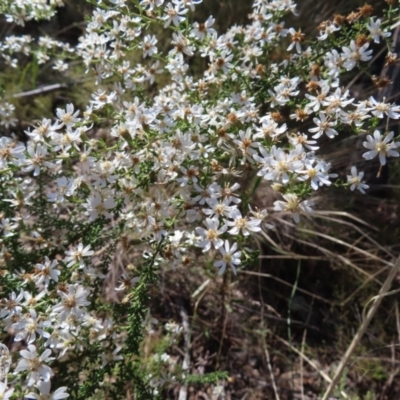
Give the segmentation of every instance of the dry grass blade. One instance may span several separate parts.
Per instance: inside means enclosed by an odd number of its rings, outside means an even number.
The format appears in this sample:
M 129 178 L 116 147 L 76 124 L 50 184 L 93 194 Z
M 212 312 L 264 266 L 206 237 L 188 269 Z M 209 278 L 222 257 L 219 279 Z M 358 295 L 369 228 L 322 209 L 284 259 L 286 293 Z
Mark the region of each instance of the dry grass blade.
M 321 214 L 315 213 L 315 217 L 324 219 L 328 221 L 335 222 L 341 225 L 345 225 L 350 227 L 354 229 L 356 231 L 364 238 L 368 240 L 374 247 L 378 248 L 389 256 L 394 258 L 394 256 L 392 252 L 391 252 L 385 247 L 380 244 L 369 235 L 356 225 L 355 224 L 339 219 L 326 216 L 330 214 Z
M 372 275 L 355 264 L 347 258 L 339 254 L 337 254 L 321 246 L 314 243 L 299 239 L 291 235 L 287 235 L 287 237 L 291 238 L 299 243 L 316 249 L 330 257 L 331 261 L 335 260 L 339 260 L 344 264 L 349 266 L 356 270 L 359 274 L 366 276 L 370 281 L 372 280 L 381 285 L 381 282 Z
M 337 384 L 342 374 L 344 369 L 356 347 L 357 347 L 361 339 L 375 314 L 384 296 L 388 293 L 393 280 L 399 271 L 400 269 L 400 255 L 395 264 L 375 299 L 373 304 L 368 312 L 366 317 L 359 328 L 351 343 L 346 352 L 342 358 L 338 366 L 334 376 L 325 393 L 322 400 L 328 400 L 333 390 Z
M 293 284 L 292 284 L 272 275 L 258 272 L 247 271 L 243 271 L 241 272 L 248 275 L 252 275 L 261 277 L 274 279 L 274 280 L 287 286 L 293 288 Z M 334 305 L 334 303 L 322 297 L 312 293 L 297 286 L 295 290 L 314 298 L 331 305 Z
M 355 221 L 374 230 L 378 231 L 379 229 L 370 224 L 363 220 L 349 213 L 341 211 L 314 211 L 313 216 L 322 216 L 329 215 L 327 216 L 333 215 L 346 217 Z
M 382 268 L 374 274 L 369 278 L 363 281 L 363 283 L 356 289 L 344 300 L 337 305 L 342 306 L 346 305 L 358 292 L 359 292 L 370 283 L 371 280 L 382 273 L 383 272 L 387 270 L 386 268 Z
M 273 250 L 274 250 L 278 253 L 280 253 L 286 255 L 290 255 L 293 253 L 289 252 L 288 252 L 280 248 L 280 247 L 266 232 L 262 231 L 260 233 L 272 246 Z
M 274 336 L 287 347 L 288 347 L 297 354 L 313 368 L 328 384 L 331 384 L 332 382 L 331 378 L 320 368 L 310 359 L 303 353 L 291 344 L 285 340 L 278 336 Z M 342 397 L 347 399 L 348 397 L 346 393 L 342 391 L 341 393 Z
M 301 232 L 312 234 L 326 239 L 341 245 L 349 248 L 366 256 L 367 258 L 372 259 L 379 261 L 388 266 L 392 267 L 393 263 L 387 261 L 377 256 L 358 247 L 348 243 L 344 241 L 333 237 L 333 236 L 314 231 L 314 230 L 307 229 L 301 228 L 297 228 Z
M 288 259 L 307 260 L 328 260 L 328 257 L 322 256 L 308 256 L 292 253 L 294 254 L 286 255 L 264 255 L 259 257 L 259 259 Z
M 304 399 L 305 395 L 304 394 L 304 381 L 303 360 L 304 360 L 301 356 L 300 358 L 300 377 L 301 381 L 300 386 L 302 399 Z M 306 340 L 307 330 L 305 329 L 303 333 L 301 348 L 301 353 L 304 354 L 304 349 Z
M 267 364 L 271 379 L 271 381 L 273 388 L 275 396 L 275 400 L 280 400 L 280 398 L 277 386 L 275 380 L 271 364 L 269 350 L 268 352 L 268 347 L 266 343 L 265 337 L 264 334 L 262 338 L 263 342 L 263 345 Z

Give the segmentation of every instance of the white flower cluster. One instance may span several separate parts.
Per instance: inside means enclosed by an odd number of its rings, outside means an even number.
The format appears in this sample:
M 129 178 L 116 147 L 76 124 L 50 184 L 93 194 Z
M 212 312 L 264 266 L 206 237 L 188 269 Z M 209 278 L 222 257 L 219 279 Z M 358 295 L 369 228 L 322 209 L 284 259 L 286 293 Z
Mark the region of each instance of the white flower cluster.
M 235 274 L 245 255 L 244 242 L 249 236 L 273 225 L 268 223 L 268 210 L 251 208 L 251 187 L 263 178 L 282 192 L 282 199 L 272 204 L 269 211 L 288 214 L 298 223 L 302 214 L 313 213 L 311 194 L 323 186 L 330 186 L 337 175 L 331 171 L 331 164 L 318 155 L 319 140 L 334 139 L 346 128 L 357 133 L 368 130 L 374 120 L 400 119 L 400 106 L 371 98 L 357 101 L 341 86 L 340 75 L 372 59 L 369 42 L 361 43 L 351 39 L 344 45 L 326 48 L 321 45 L 342 32 L 339 25 L 329 24 L 314 44 L 304 50 L 304 34 L 292 28 L 284 29 L 283 14 L 296 11 L 293 0 L 255 0 L 248 26 L 234 26 L 221 35 L 213 28 L 214 18 L 210 17 L 204 22 L 192 22 L 189 17 L 200 0 L 142 0 L 137 8 L 123 0 L 98 1 L 85 33 L 75 49 L 47 38 L 38 39 L 39 48 L 60 48 L 81 60 L 98 87 L 82 110 L 71 104 L 58 108 L 54 119 L 43 118 L 25 132 L 28 140 L 21 143 L 14 134 L 0 137 L 0 194 L 4 207 L 0 215 L 0 266 L 11 281 L 8 293 L 2 300 L 0 316 L 4 331 L 13 334 L 14 341 L 26 343 L 27 348 L 14 355 L 0 384 L 0 397 L 9 398 L 14 390 L 6 387 L 8 370 L 26 398 L 41 398 L 50 394 L 50 379 L 58 372 L 51 367 L 54 361 L 65 362 L 94 343 L 103 346 L 103 354 L 89 366 L 94 369 L 122 359 L 124 352 L 124 335 L 100 292 L 114 251 L 129 248 L 129 241 L 135 242 L 135 261 L 121 271 L 117 291 L 128 292 L 141 280 L 134 265 L 151 264 L 166 267 L 190 266 L 197 259 L 211 259 L 221 275 L 228 266 Z M 393 132 L 376 131 L 364 141 L 367 161 L 377 156 L 383 166 L 387 158 L 399 156 Z M 47 10 L 62 2 L 15 2 L 6 18 L 19 24 L 34 17 L 39 4 Z M 5 37 L 0 48 L 0 53 L 9 65 L 18 66 L 9 54 L 31 54 L 29 36 Z M 17 124 L 11 103 L 0 105 L 0 126 L 8 130 Z M 372 16 L 364 28 L 375 42 L 390 36 Z M 363 174 L 353 167 L 345 185 L 363 192 L 369 186 L 362 182 Z M 285 106 L 291 110 L 290 120 L 314 122 L 306 131 L 292 128 L 293 123 L 282 123 Z M 288 57 L 280 63 L 271 61 L 268 55 L 277 47 L 289 42 Z M 52 399 L 63 399 L 69 395 L 65 386 L 52 393 Z M 40 64 L 50 62 L 47 53 L 35 51 Z M 206 63 L 206 70 L 192 72 L 192 66 Z M 55 66 L 62 73 L 66 64 L 58 59 Z M 156 36 L 161 29 L 166 37 Z
M 2 0 L 0 7 L 0 11 L 5 14 L 6 21 L 10 23 L 14 23 L 18 25 L 25 26 L 25 22 L 44 19 L 48 20 L 56 14 L 56 8 L 64 6 L 63 0 L 52 0 L 48 1 L 40 0 L 32 0 L 28 1 L 24 0 Z
M 13 104 L 6 102 L 2 103 L 4 104 L 0 104 L 0 126 L 2 126 L 7 129 L 11 127 L 15 127 L 15 126 L 18 121 L 17 119 L 13 117 L 15 109 L 15 107 Z
M 5 63 L 7 65 L 13 68 L 17 68 L 21 64 L 22 60 L 26 60 L 27 57 L 34 57 L 38 65 L 42 65 L 51 61 L 53 64 L 52 68 L 62 72 L 68 69 L 68 64 L 64 62 L 64 58 L 73 56 L 74 49 L 69 44 L 46 37 L 40 36 L 37 41 L 30 35 L 23 35 L 19 36 L 13 35 L 8 35 L 0 44 L 0 57 Z

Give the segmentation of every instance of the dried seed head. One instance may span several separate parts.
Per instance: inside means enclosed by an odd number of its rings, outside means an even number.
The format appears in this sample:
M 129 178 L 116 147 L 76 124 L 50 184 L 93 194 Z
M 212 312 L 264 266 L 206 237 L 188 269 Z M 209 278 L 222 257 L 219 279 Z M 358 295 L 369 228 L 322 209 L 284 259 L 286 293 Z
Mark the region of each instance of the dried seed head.
M 274 27 L 275 32 L 279 34 L 283 29 L 283 25 L 277 24 L 275 24 Z
M 63 283 L 58 284 L 57 286 L 57 290 L 60 291 L 65 292 L 63 293 L 68 293 L 68 289 L 67 284 L 63 282 Z
M 212 161 L 211 159 L 211 167 L 214 172 L 219 172 L 223 170 L 222 166 L 220 166 L 217 160 L 213 159 Z
M 231 125 L 235 125 L 239 123 L 239 120 L 237 116 L 234 112 L 231 112 L 227 117 L 228 124 Z
M 344 24 L 346 20 L 346 17 L 340 14 L 335 14 L 333 20 L 334 24 L 338 26 L 340 26 Z
M 383 88 L 392 83 L 392 81 L 387 77 L 380 77 L 373 75 L 371 79 L 375 86 L 379 89 Z
M 355 43 L 358 48 L 362 47 L 363 45 L 369 42 L 368 37 L 364 34 L 360 34 L 358 35 L 357 35 Z
M 357 12 L 354 11 L 349 14 L 348 14 L 346 18 L 347 22 L 352 23 L 360 18 L 360 14 Z
M 359 8 L 359 13 L 360 17 L 369 17 L 374 14 L 374 10 L 372 6 L 368 4 L 363 4 L 365 5 Z
M 306 85 L 306 89 L 310 92 L 316 92 L 314 91 L 318 90 L 319 86 L 318 82 L 313 80 L 310 80 Z
M 305 110 L 298 108 L 295 112 L 297 117 L 296 120 L 304 121 L 304 120 L 308 118 L 308 115 L 306 111 L 305 113 Z
M 278 112 L 272 112 L 271 115 L 272 119 L 276 122 L 281 122 L 285 119 L 284 118 L 281 113 L 277 111 Z
M 386 57 L 385 60 L 385 66 L 388 66 L 393 65 L 397 63 L 399 59 L 395 53 L 389 52 Z
M 257 75 L 263 76 L 265 73 L 265 66 L 261 65 L 263 64 L 258 64 L 256 67 L 256 71 Z
M 301 31 L 302 30 L 297 30 L 299 31 L 295 31 L 292 35 L 291 42 L 299 42 L 299 43 L 303 41 L 305 36 Z
M 319 64 L 313 64 L 312 66 L 311 64 L 310 71 L 311 71 L 311 75 L 314 75 L 319 76 L 321 71 L 320 66 Z

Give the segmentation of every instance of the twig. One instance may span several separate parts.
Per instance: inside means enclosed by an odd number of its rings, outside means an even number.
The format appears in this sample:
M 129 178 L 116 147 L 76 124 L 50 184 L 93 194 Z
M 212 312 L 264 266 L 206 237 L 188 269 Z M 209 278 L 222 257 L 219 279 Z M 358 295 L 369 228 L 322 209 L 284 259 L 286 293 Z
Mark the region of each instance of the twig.
M 183 333 L 184 341 L 184 357 L 182 365 L 182 370 L 185 371 L 189 369 L 190 365 L 190 334 L 189 319 L 187 313 L 185 309 L 182 304 L 180 311 L 180 313 L 182 320 L 182 324 L 184 335 Z M 187 383 L 185 383 L 180 387 L 178 400 L 187 400 Z
M 400 364 L 400 360 L 394 360 L 390 358 L 376 357 L 371 357 L 359 356 L 361 357 L 356 357 L 355 360 L 359 360 L 374 361 L 385 363 L 389 363 L 398 365 Z
M 292 255 L 265 255 L 259 256 L 259 259 L 295 259 L 302 260 L 300 259 L 311 260 L 329 260 L 329 257 L 325 256 L 309 256 L 294 254 L 290 254 Z
M 396 320 L 396 324 L 398 339 L 398 343 L 400 346 L 400 321 L 398 305 L 397 301 L 395 301 L 395 308 Z
M 13 98 L 18 98 L 32 96 L 57 90 L 62 89 L 64 89 L 68 88 L 68 84 L 52 84 L 54 85 L 49 85 L 40 87 L 32 90 L 19 93 L 12 95 Z
M 399 367 L 395 368 L 395 346 L 393 342 L 391 346 L 392 360 L 392 371 L 388 379 L 384 385 L 380 396 L 380 400 L 384 400 L 386 397 L 386 391 L 392 386 L 395 376 L 399 373 L 400 369 Z
M 55 84 L 43 86 L 27 91 L 10 95 L 5 96 L 6 99 L 11 98 L 18 98 L 38 95 L 52 91 L 69 88 L 71 86 L 90 81 L 93 78 L 89 77 L 85 77 L 85 78 L 75 80 L 68 83 L 59 84 Z
M 280 398 L 277 386 L 275 380 L 270 360 L 270 356 L 267 345 L 265 334 L 265 329 L 264 312 L 265 304 L 263 298 L 260 279 L 262 274 L 259 271 L 258 276 L 258 288 L 260 297 L 261 307 L 261 328 L 263 333 L 262 335 L 262 342 L 264 349 L 266 357 L 267 366 L 270 374 L 272 386 L 274 391 L 275 397 L 276 400 L 280 400 Z M 258 265 L 260 271 L 262 267 L 261 260 L 259 257 L 259 263 Z M 257 245 L 261 251 L 261 246 L 259 241 L 257 239 Z
M 400 256 L 399 256 L 394 266 L 390 272 L 386 280 L 380 290 L 378 295 L 375 299 L 365 319 L 359 328 L 345 354 L 342 358 L 336 370 L 335 374 L 324 395 L 322 400 L 328 400 L 328 399 L 339 380 L 342 374 L 344 369 L 350 358 L 352 354 L 358 345 L 362 337 L 370 323 L 378 308 L 383 298 L 390 288 L 393 280 L 400 269 Z
M 221 306 L 221 321 L 223 321 L 221 338 L 220 340 L 219 347 L 217 355 L 216 363 L 217 367 L 218 368 L 220 364 L 220 359 L 222 352 L 223 344 L 226 332 L 227 324 L 228 320 L 228 316 L 226 304 L 227 290 L 229 290 L 229 281 L 230 273 L 226 274 L 224 274 L 223 281 L 222 293 Z M 229 297 L 228 300 L 229 302 Z
M 278 389 L 276 384 L 272 368 L 270 360 L 270 357 L 268 349 L 265 338 L 263 335 L 263 341 L 265 352 L 268 369 L 270 373 L 271 381 L 275 396 L 275 398 L 276 400 L 280 400 Z
M 301 395 L 301 399 L 303 400 L 305 399 L 304 390 L 304 376 L 303 369 L 304 371 L 303 363 L 303 359 L 304 358 L 300 357 L 300 378 L 301 382 L 300 385 Z M 301 353 L 304 354 L 304 349 L 307 331 L 306 328 L 303 333 L 303 335 L 301 347 Z

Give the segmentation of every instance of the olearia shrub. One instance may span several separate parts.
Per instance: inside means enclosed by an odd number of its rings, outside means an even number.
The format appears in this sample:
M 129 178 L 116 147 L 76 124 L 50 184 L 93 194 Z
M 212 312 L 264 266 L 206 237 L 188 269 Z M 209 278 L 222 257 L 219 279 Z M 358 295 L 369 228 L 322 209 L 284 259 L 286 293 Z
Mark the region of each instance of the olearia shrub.
M 395 134 L 388 131 L 389 119 L 400 119 L 400 106 L 372 97 L 355 100 L 343 86 L 350 73 L 368 72 L 374 49 L 387 46 L 386 64 L 397 63 L 397 55 L 390 52 L 390 34 L 399 11 L 398 2 L 393 0 L 378 19 L 366 5 L 346 17 L 338 16 L 321 24 L 317 38 L 307 38 L 300 30 L 285 26 L 286 17 L 296 13 L 296 4 L 291 0 L 256 0 L 246 26 L 233 26 L 222 34 L 214 29 L 214 18 L 196 22 L 194 9 L 202 0 L 92 0 L 86 28 L 77 45 L 65 43 L 48 36 L 10 35 L 5 28 L 0 44 L 1 73 L 22 74 L 28 64 L 65 78 L 72 66 L 80 68 L 96 89 L 88 98 L 80 98 L 80 107 L 70 102 L 56 108 L 54 117 L 39 116 L 18 136 L 13 130 L 23 125 L 15 115 L 15 95 L 2 77 L 0 112 L 0 270 L 1 326 L 0 397 L 4 399 L 88 399 L 102 392 L 101 398 L 126 398 L 127 384 L 137 398 L 157 398 L 165 387 L 174 382 L 199 381 L 169 355 L 168 350 L 179 338 L 182 327 L 169 325 L 158 327 L 148 309 L 152 287 L 158 284 L 159 271 L 182 268 L 189 274 L 192 265 L 215 266 L 215 274 L 236 273 L 254 258 L 246 244 L 262 229 L 280 229 L 269 222 L 269 213 L 285 213 L 297 223 L 319 205 L 312 197 L 323 186 L 342 186 L 365 193 L 368 188 L 356 166 L 349 166 L 347 181 L 339 180 L 330 163 L 317 154 L 321 143 L 345 135 L 364 135 L 365 160 L 377 158 L 382 166 L 388 158 L 399 156 Z M 30 1 L 2 1 L 0 8 L 6 23 L 23 29 L 28 20 L 48 20 L 62 10 L 62 1 Z M 282 196 L 267 209 L 258 209 L 252 202 L 252 196 L 263 179 Z M 119 267 L 115 287 L 119 301 L 111 301 L 103 292 L 119 253 L 128 252 L 130 261 Z M 143 346 L 156 328 L 160 336 L 156 344 Z

